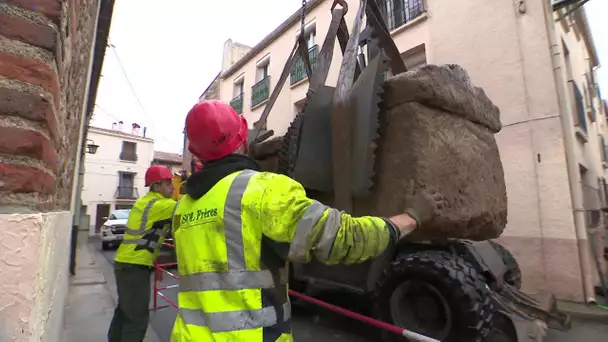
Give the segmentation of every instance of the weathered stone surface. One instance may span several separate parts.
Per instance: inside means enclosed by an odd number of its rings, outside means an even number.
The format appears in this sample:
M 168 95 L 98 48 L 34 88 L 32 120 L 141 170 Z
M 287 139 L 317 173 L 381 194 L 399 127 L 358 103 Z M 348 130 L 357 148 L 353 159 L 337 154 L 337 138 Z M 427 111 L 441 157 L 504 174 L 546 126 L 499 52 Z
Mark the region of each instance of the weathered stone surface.
M 28 166 L 4 163 L 0 163 L 0 191 L 9 191 L 15 193 L 29 193 L 52 194 L 55 190 L 55 178 L 50 174 L 41 169 Z
M 56 72 L 48 65 L 43 62 L 27 57 L 0 52 L 0 75 L 27 83 L 37 85 L 52 93 L 55 99 L 56 104 L 59 105 L 59 86 Z
M 75 164 L 79 141 L 80 129 L 83 117 L 83 107 L 87 93 L 87 83 L 91 58 L 91 48 L 94 40 L 96 19 L 99 1 L 64 1 L 62 18 L 68 21 L 68 25 L 61 25 L 61 34 L 62 54 L 61 58 L 57 58 L 57 69 L 60 77 L 60 84 L 63 114 L 58 116 L 58 128 L 61 136 L 58 146 L 58 158 L 59 162 L 57 176 L 56 204 L 63 209 L 69 208 L 74 178 Z
M 4 81 L 0 86 L 0 117 L 5 133 L 0 140 L 0 153 L 7 157 L 2 160 L 2 177 L 7 177 L 0 192 L 11 195 L 0 196 L 0 204 L 24 205 L 43 210 L 64 210 L 69 208 L 75 172 L 75 164 L 87 87 L 87 79 L 91 58 L 91 48 L 94 38 L 98 1 L 44 1 L 11 0 L 6 3 L 0 2 L 0 33 L 3 37 L 0 42 L 0 75 Z M 22 125 L 12 125 L 7 123 L 18 122 Z M 24 170 L 23 175 L 14 170 Z M 9 132 L 5 129 L 18 129 Z
M 13 127 L 6 127 L 0 126 L 0 153 L 31 157 L 43 161 L 49 169 L 55 171 L 57 166 L 57 155 L 49 139 L 39 132 Z
M 9 3 L 24 9 L 36 12 L 43 14 L 58 24 L 61 8 L 61 4 L 62 0 L 5 0 Z
M 15 39 L 35 46 L 44 48 L 52 51 L 55 48 L 57 33 L 52 26 L 38 24 L 20 17 L 12 16 L 0 11 L 0 34 L 10 39 Z
M 56 141 L 58 137 L 57 122 L 52 104 L 41 94 L 33 94 L 22 92 L 16 90 L 4 88 L 0 88 L 0 114 L 4 115 L 15 116 L 45 124 L 52 139 Z
M 377 176 L 373 196 L 355 201 L 355 214 L 389 216 L 401 213 L 407 206 L 405 195 L 410 189 L 410 180 L 415 179 L 415 189 L 431 189 L 440 193 L 445 201 L 436 218 L 411 235 L 413 239 L 461 238 L 480 240 L 499 237 L 506 225 L 507 213 L 507 197 L 502 164 L 493 134 L 501 129 L 498 109 L 487 97 L 482 89 L 472 85 L 465 70 L 455 65 L 439 66 L 430 65 L 418 70 L 394 76 L 387 81 L 384 105 L 386 109 L 381 115 L 381 129 L 375 168 Z

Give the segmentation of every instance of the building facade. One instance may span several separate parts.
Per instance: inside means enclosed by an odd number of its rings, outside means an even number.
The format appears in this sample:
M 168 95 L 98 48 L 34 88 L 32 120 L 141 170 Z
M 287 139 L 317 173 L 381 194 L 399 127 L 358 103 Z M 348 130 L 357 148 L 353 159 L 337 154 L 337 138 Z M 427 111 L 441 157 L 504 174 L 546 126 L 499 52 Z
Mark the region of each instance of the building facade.
M 178 174 L 182 172 L 181 171 L 186 169 L 182 167 L 183 159 L 181 154 L 172 153 L 159 151 L 154 151 L 154 156 L 151 164 L 163 165 L 169 168 L 174 174 Z
M 144 175 L 154 158 L 154 140 L 143 136 L 137 131 L 124 132 L 122 126 L 115 126 L 113 130 L 96 127 L 89 127 L 87 139 L 99 147 L 95 154 L 88 154 L 85 160 L 84 182 L 82 192 L 82 205 L 90 221 L 89 235 L 98 234 L 105 217 L 108 217 L 113 210 L 131 208 L 138 198 L 146 194 Z
M 96 92 L 113 8 L 113 0 L 68 1 L 52 0 L 39 1 L 8 0 L 0 2 L 0 239 L 0 276 L 3 280 L 0 285 L 0 341 L 61 341 L 65 304 L 68 288 L 70 257 L 70 234 L 79 223 L 72 218 L 76 215 L 78 167 L 84 142 L 83 130 L 90 115 Z
M 482 88 L 501 110 L 502 131 L 496 135 L 505 172 L 508 195 L 508 226 L 500 239 L 517 257 L 523 272 L 525 290 L 532 292 L 541 289 L 551 290 L 561 298 L 581 301 L 594 299 L 593 286 L 598 283 L 600 269 L 605 272 L 604 248 L 605 226 L 600 209 L 606 207 L 606 133 L 606 107 L 594 77 L 599 62 L 583 7 L 569 13 L 573 6 L 554 11 L 547 1 L 493 1 L 381 0 L 387 25 L 406 65 L 411 69 L 426 64 L 459 64 L 467 70 L 473 82 Z M 214 96 L 230 104 L 252 124 L 258 120 L 278 79 L 300 29 L 299 13 L 295 13 L 235 63 L 225 63 L 215 86 Z M 278 98 L 266 126 L 282 136 L 302 106 L 308 86 L 303 64 L 299 62 L 292 68 L 290 78 Z M 313 63 L 330 24 L 332 0 L 313 0 L 308 3 L 305 30 L 310 56 Z M 336 44 L 327 84 L 335 85 L 339 70 L 341 52 Z M 351 7 L 345 18 L 351 27 L 359 1 L 347 1 Z
M 251 50 L 251 47 L 235 42 L 229 39 L 224 44 L 223 49 L 222 70 L 228 69 L 242 58 Z M 219 93 L 220 89 L 220 76 L 222 75 L 222 71 L 220 71 L 199 98 L 199 101 L 215 99 L 220 99 Z M 184 130 L 183 150 L 184 152 L 182 158 L 182 167 L 189 172 L 193 171 L 193 161 L 192 154 L 187 150 L 188 143 L 186 135 Z

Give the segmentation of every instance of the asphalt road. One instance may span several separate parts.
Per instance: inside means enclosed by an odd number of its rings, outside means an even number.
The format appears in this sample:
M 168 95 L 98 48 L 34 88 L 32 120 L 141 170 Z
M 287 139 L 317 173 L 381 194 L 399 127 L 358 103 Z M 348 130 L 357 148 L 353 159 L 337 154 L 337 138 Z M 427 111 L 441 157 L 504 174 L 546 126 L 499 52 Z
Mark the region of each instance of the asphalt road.
M 338 315 L 316 306 L 296 300 L 292 302 L 292 326 L 295 339 L 299 342 L 381 342 L 380 330 L 366 325 L 358 321 Z M 550 330 L 545 342 L 605 342 L 608 335 L 608 324 L 604 323 L 573 320 L 571 331 L 563 332 Z M 169 305 L 167 307 L 154 311 L 151 316 L 151 324 L 161 341 L 169 341 L 171 332 L 176 315 L 176 309 Z M 360 302 L 360 298 L 341 293 L 323 293 L 315 297 L 342 307 L 350 308 L 364 314 L 366 305 Z M 107 259 L 112 263 L 116 250 L 102 251 L 99 243 L 97 249 Z M 162 292 L 174 302 L 177 302 L 177 289 L 173 288 Z M 160 286 L 168 286 L 177 284 L 177 282 L 169 276 L 165 276 Z M 160 306 L 169 304 L 160 297 L 156 297 Z M 150 307 L 154 304 L 151 300 Z M 172 273 L 177 271 L 173 268 Z
M 380 331 L 372 327 L 367 326 L 357 321 L 328 312 L 321 308 L 293 300 L 292 323 L 294 337 L 299 342 L 338 342 L 342 341 L 357 342 L 380 342 Z M 154 311 L 151 316 L 151 325 L 156 332 L 161 341 L 169 341 L 172 327 L 177 313 L 176 309 L 170 306 Z M 333 295 L 329 298 L 322 298 L 342 306 L 356 304 L 356 298 Z M 116 250 L 102 251 L 99 245 L 98 249 L 106 259 L 112 263 Z M 177 297 L 177 288 L 162 291 L 165 295 L 176 303 Z M 178 283 L 168 275 L 163 278 L 162 284 L 166 287 Z M 160 306 L 169 304 L 160 297 L 157 297 Z

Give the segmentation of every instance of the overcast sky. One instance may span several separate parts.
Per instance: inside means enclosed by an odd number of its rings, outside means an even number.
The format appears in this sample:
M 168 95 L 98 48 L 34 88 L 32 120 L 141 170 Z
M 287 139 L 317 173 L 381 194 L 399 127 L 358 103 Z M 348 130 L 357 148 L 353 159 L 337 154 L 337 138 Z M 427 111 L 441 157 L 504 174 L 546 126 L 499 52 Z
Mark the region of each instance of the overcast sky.
M 253 46 L 262 39 L 301 6 L 301 2 L 294 0 L 226 0 L 222 1 L 194 0 L 118 0 L 115 5 L 109 42 L 114 46 L 107 49 L 94 113 L 93 126 L 110 128 L 113 122 L 121 120 L 129 127 L 134 121 L 147 129 L 147 136 L 155 138 L 155 150 L 181 153 L 183 137 L 182 133 L 185 115 L 220 70 L 224 42 L 229 38 L 241 43 Z M 608 39 L 599 37 L 608 37 L 608 0 L 592 0 L 585 4 L 600 60 L 608 64 Z M 604 98 L 608 93 L 608 67 L 599 70 L 599 78 Z

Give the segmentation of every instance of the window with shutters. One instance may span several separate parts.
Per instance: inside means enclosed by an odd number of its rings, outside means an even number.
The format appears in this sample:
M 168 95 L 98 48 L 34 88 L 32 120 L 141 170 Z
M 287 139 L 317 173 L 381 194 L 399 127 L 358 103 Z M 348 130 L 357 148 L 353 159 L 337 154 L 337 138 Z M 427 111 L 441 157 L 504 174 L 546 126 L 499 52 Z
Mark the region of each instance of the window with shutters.
M 126 171 L 119 171 L 119 183 L 116 192 L 115 197 L 118 199 L 137 199 L 139 196 L 137 188 L 135 186 L 135 173 Z
M 395 29 L 409 22 L 424 13 L 424 7 L 423 0 L 384 0 L 379 2 L 379 4 L 383 13 L 386 24 L 389 30 Z
M 135 142 L 123 141 L 122 150 L 120 154 L 120 160 L 125 161 L 127 161 L 136 162 L 138 158 L 137 157 L 137 145 Z
M 244 76 L 240 76 L 235 79 L 233 89 L 233 98 L 230 102 L 230 106 L 232 106 L 238 114 L 242 114 L 243 110 L 244 85 Z

